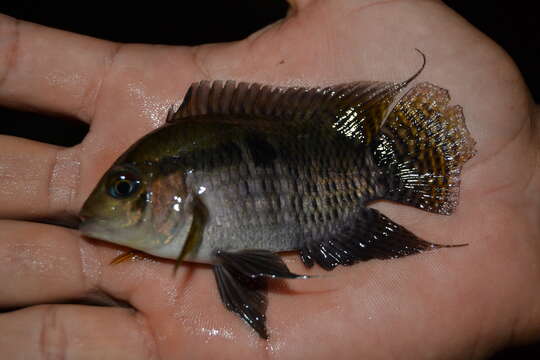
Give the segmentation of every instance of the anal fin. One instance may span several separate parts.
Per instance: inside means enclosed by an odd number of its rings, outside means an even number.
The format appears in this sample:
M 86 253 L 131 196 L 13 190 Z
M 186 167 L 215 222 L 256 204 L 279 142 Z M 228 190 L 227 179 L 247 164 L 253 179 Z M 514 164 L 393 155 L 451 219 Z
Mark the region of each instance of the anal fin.
M 265 313 L 267 306 L 267 300 L 266 295 L 268 278 L 307 278 L 307 276 L 292 273 L 277 254 L 264 250 L 244 250 L 236 252 L 217 251 L 215 256 L 218 263 L 213 268 L 221 300 L 227 309 L 238 314 L 243 319 L 264 339 L 268 338 Z
M 324 235 L 321 239 L 307 241 L 300 250 L 300 256 L 306 266 L 311 266 L 316 263 L 326 270 L 330 270 L 339 265 L 351 265 L 357 262 L 373 259 L 386 259 L 402 257 L 433 249 L 466 245 L 441 245 L 428 242 L 420 239 L 411 232 L 391 220 L 376 210 L 369 208 L 364 208 L 352 217 L 350 221 L 341 227 L 337 233 Z

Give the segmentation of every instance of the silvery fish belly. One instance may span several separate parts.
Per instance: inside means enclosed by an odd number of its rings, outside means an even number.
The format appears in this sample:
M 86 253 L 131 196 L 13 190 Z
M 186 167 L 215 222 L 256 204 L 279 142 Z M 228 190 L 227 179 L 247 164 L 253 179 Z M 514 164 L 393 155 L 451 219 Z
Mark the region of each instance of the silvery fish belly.
M 249 323 L 262 338 L 268 337 L 265 321 L 266 299 L 265 292 L 268 279 L 306 277 L 290 272 L 277 253 L 296 250 L 307 267 L 316 264 L 327 270 L 365 260 L 396 258 L 446 246 L 423 241 L 367 204 L 375 200 L 386 199 L 443 215 L 451 214 L 457 205 L 461 167 L 474 153 L 474 143 L 465 125 L 461 107 L 449 105 L 449 92 L 432 84 L 422 83 L 403 91 L 417 75 L 402 83 L 357 82 L 324 88 L 284 88 L 232 82 L 201 82 L 192 85 L 179 109 L 169 113 L 166 125 L 141 139 L 120 157 L 100 181 L 81 211 L 81 231 L 86 235 L 129 247 L 159 257 L 211 264 L 223 304 Z

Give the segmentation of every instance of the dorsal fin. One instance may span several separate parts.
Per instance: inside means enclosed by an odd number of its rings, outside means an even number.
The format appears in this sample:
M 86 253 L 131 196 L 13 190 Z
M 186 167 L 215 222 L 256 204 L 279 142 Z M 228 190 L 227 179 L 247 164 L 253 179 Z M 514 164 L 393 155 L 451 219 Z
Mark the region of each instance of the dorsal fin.
M 312 120 L 325 121 L 339 132 L 347 136 L 368 144 L 380 130 L 381 126 L 395 101 L 396 95 L 418 76 L 425 66 L 425 56 L 420 52 L 424 61 L 422 66 L 415 74 L 405 81 L 399 83 L 359 81 L 321 88 L 281 87 L 251 83 L 228 81 L 203 81 L 192 84 L 177 112 L 168 118 L 168 122 L 175 122 L 188 117 L 204 115 L 234 115 L 238 117 L 256 117 L 283 122 L 292 121 L 298 123 Z

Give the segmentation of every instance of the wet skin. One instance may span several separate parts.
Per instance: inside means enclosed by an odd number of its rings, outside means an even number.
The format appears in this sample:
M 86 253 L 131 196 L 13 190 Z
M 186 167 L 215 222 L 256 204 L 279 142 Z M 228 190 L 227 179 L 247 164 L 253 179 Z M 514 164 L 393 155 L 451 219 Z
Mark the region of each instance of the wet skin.
M 82 144 L 68 150 L 15 138 L 0 137 L 0 163 L 6 176 L 0 177 L 0 214 L 3 218 L 0 228 L 1 308 L 30 307 L 0 315 L 0 348 L 12 358 L 35 358 L 41 352 L 110 358 L 199 358 L 236 356 L 299 358 L 482 358 L 498 347 L 539 337 L 539 307 L 540 253 L 538 140 L 538 113 L 513 63 L 501 50 L 437 1 L 299 1 L 287 19 L 241 42 L 192 48 L 151 47 L 114 44 L 23 23 L 16 26 L 12 19 L 0 17 L 1 38 L 8 39 L 0 45 L 0 103 L 19 108 L 58 112 L 89 122 L 92 128 Z M 416 46 L 429 55 L 429 63 L 421 78 L 449 89 L 454 103 L 463 105 L 468 126 L 477 143 L 478 155 L 464 167 L 460 207 L 452 217 L 444 217 L 393 204 L 379 202 L 375 207 L 423 238 L 443 243 L 470 243 L 457 251 L 437 252 L 387 262 L 375 261 L 336 270 L 327 278 L 288 281 L 274 286 L 269 293 L 268 325 L 273 337 L 266 343 L 220 304 L 211 271 L 203 266 L 184 266 L 172 277 L 173 262 L 149 259 L 112 266 L 107 265 L 122 249 L 81 237 L 75 230 L 23 221 L 38 217 L 63 217 L 76 214 L 100 176 L 133 141 L 163 123 L 169 106 L 193 82 L 204 78 L 245 80 L 277 84 L 322 85 L 354 80 L 393 80 L 406 78 L 417 66 Z M 39 305 L 46 303 L 87 299 L 103 301 L 110 296 L 132 305 L 134 309 L 80 305 Z M 284 259 L 293 272 L 307 272 L 294 255 Z M 306 273 L 321 273 L 316 267 Z

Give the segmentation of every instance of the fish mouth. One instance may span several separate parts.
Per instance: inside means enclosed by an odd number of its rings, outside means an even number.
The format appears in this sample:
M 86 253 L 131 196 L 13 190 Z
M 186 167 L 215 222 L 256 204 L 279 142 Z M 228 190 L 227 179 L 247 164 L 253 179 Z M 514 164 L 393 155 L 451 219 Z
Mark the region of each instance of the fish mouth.
M 102 240 L 108 240 L 111 238 L 107 234 L 111 233 L 107 229 L 106 223 L 103 219 L 91 218 L 83 216 L 78 216 L 81 220 L 78 230 L 85 236 L 86 236 Z
M 110 224 L 110 220 L 97 218 L 89 218 L 81 217 L 81 222 L 79 226 L 79 230 L 83 236 L 100 241 L 126 247 L 154 255 L 154 248 L 148 246 L 146 242 L 140 240 L 138 229 L 129 229 L 115 228 L 114 224 Z M 159 243 L 155 249 L 159 249 L 163 246 Z

